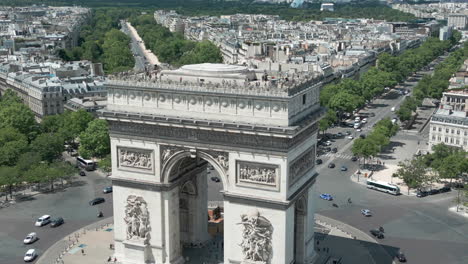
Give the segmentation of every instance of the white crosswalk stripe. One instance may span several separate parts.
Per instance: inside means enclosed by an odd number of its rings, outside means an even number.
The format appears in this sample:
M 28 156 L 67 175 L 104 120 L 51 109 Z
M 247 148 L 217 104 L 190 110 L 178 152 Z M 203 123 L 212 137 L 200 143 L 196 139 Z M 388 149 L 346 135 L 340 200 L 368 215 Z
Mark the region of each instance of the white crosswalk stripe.
M 351 159 L 352 157 L 352 155 L 346 154 L 329 153 L 327 153 L 322 156 L 334 158 Z

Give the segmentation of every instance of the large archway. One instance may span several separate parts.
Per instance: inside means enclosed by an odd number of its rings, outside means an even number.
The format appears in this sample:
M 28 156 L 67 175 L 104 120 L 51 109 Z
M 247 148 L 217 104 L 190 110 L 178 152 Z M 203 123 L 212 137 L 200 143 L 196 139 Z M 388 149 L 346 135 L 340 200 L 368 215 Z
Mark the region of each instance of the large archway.
M 309 263 L 315 256 L 313 249 L 313 223 L 312 190 L 316 177 L 315 164 L 318 122 L 323 112 L 319 104 L 319 86 L 310 79 L 294 82 L 248 86 L 239 85 L 233 75 L 242 74 L 247 70 L 231 66 L 202 65 L 192 67 L 186 71 L 200 68 L 190 76 L 197 76 L 207 70 L 205 85 L 178 83 L 143 83 L 139 81 L 117 80 L 108 80 L 108 107 L 100 112 L 101 118 L 108 120 L 110 128 L 113 181 L 115 256 L 124 264 L 162 263 L 167 264 L 184 263 L 183 245 L 187 243 L 203 243 L 207 236 L 207 166 L 212 166 L 220 180 L 224 210 L 224 263 L 259 263 L 274 264 Z M 216 85 L 210 84 L 211 77 L 224 81 Z

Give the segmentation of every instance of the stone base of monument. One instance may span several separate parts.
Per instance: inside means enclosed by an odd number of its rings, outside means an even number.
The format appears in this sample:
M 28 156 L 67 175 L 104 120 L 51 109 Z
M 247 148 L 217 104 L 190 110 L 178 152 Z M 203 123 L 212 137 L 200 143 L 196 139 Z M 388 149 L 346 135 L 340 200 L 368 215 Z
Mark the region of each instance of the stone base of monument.
M 125 264 L 144 264 L 148 262 L 148 257 L 150 248 L 149 245 L 145 245 L 143 240 L 127 240 L 123 242 L 124 246 L 124 252 L 125 258 L 122 263 Z

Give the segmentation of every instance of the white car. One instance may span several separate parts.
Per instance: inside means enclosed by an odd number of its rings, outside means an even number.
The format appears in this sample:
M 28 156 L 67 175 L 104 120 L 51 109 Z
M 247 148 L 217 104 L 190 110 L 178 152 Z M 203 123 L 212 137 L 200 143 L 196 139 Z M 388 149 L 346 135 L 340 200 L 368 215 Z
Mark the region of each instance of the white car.
M 27 262 L 33 261 L 37 256 L 36 250 L 34 249 L 29 249 L 26 253 L 24 257 L 24 261 Z
M 357 128 L 356 130 L 357 132 L 361 132 L 363 130 L 361 128 Z
M 49 215 L 44 215 L 37 219 L 37 220 L 35 224 L 35 226 L 36 226 L 40 227 L 49 224 L 51 220 L 51 216 Z
M 370 210 L 368 209 L 362 209 L 361 212 L 364 216 L 369 217 L 367 216 L 372 216 L 372 214 Z
M 363 124 L 367 123 L 367 118 L 365 118 L 361 120 L 362 125 Z
M 327 141 L 326 140 L 325 145 L 328 146 L 332 145 L 332 142 L 331 141 Z
M 360 122 L 361 118 L 360 120 L 360 117 L 356 117 L 355 120 L 355 122 Z
M 351 140 L 355 138 L 351 135 L 350 134 L 347 138 Z
M 30 233 L 26 236 L 26 237 L 23 242 L 25 243 L 23 244 L 29 244 L 33 243 L 37 240 L 38 240 L 37 234 L 34 232 Z

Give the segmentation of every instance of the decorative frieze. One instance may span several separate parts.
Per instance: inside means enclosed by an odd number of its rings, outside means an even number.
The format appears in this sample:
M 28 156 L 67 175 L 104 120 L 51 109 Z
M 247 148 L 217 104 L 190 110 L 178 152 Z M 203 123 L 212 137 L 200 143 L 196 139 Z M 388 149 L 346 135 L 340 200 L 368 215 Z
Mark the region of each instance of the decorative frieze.
M 305 138 L 313 135 L 318 130 L 315 124 L 302 132 L 291 139 L 280 137 L 253 135 L 205 130 L 152 125 L 132 123 L 119 123 L 109 120 L 111 133 L 115 133 L 128 135 L 162 139 L 171 139 L 186 142 L 192 142 L 222 145 L 227 146 L 250 148 L 260 149 L 280 151 L 286 151 Z
M 266 264 L 270 263 L 272 256 L 272 238 L 273 228 L 271 222 L 266 218 L 260 215 L 258 211 L 256 211 L 249 215 L 245 214 L 241 215 L 241 222 L 237 223 L 243 227 L 242 234 L 242 241 L 240 245 L 242 250 L 243 256 L 246 263 Z
M 263 188 L 270 188 L 277 189 L 279 182 L 279 166 L 277 165 L 261 163 L 241 161 L 237 161 L 237 170 L 236 172 L 237 184 L 241 186 L 249 186 Z
M 227 172 L 229 168 L 229 153 L 225 152 L 215 151 L 202 151 L 210 155 L 220 166 L 223 169 Z
M 291 163 L 289 167 L 289 185 L 293 184 L 310 170 L 315 166 L 315 160 L 316 154 L 315 149 L 315 145 L 312 146 L 312 147 L 308 149 L 304 152 L 298 157 L 294 160 Z
M 117 150 L 118 158 L 117 156 L 118 162 L 118 167 L 121 169 L 144 170 L 149 171 L 153 171 L 154 168 L 153 163 L 153 151 L 151 150 L 138 149 L 134 148 L 130 148 L 118 147 Z
M 160 156 L 161 166 L 167 162 L 171 156 L 172 156 L 176 153 L 184 150 L 184 148 L 175 146 L 171 146 L 161 145 L 160 148 Z

